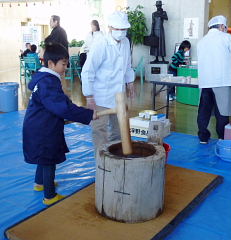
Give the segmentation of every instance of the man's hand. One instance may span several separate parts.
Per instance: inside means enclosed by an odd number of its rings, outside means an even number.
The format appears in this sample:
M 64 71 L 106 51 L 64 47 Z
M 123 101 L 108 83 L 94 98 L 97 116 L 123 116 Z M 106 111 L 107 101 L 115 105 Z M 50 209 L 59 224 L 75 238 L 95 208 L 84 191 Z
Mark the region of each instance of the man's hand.
M 134 83 L 132 82 L 127 84 L 128 96 L 129 97 L 133 99 L 135 98 L 135 92 Z
M 87 103 L 87 108 L 94 110 L 96 109 L 96 104 L 93 96 L 88 96 L 86 97 Z

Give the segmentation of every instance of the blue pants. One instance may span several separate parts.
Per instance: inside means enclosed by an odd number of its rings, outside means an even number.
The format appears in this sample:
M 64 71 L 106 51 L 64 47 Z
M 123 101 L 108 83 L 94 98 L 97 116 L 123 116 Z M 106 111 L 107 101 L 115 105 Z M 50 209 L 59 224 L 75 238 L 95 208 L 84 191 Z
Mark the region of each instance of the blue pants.
M 55 186 L 54 182 L 55 176 L 56 165 L 37 165 L 37 167 L 35 177 L 35 183 L 39 184 L 44 186 L 44 197 L 48 199 L 50 199 L 56 196 Z
M 208 129 L 207 129 L 212 114 L 213 108 L 216 119 L 216 130 L 219 139 L 224 139 L 224 131 L 225 125 L 229 123 L 229 117 L 227 116 L 223 116 L 221 115 L 217 106 L 215 96 L 213 91 L 212 88 L 203 88 L 201 94 L 199 107 L 198 112 L 197 122 L 199 131 L 198 132 L 198 136 L 200 140 L 201 141 L 206 142 L 208 141 L 210 137 L 210 133 Z

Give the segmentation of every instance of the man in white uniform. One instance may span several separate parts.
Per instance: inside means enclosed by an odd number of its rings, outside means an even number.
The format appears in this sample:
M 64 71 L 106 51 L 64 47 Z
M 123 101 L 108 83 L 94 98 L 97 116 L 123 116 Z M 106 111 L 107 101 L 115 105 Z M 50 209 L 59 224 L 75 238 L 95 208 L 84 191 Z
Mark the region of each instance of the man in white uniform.
M 131 27 L 127 16 L 124 12 L 116 11 L 110 16 L 108 21 L 109 29 L 108 35 L 94 42 L 89 53 L 86 61 L 82 70 L 81 79 L 82 77 L 82 87 L 83 93 L 87 100 L 87 107 L 99 111 L 115 107 L 115 97 L 116 93 L 126 91 L 126 86 L 130 94 L 133 95 L 134 91 L 133 83 L 134 81 L 134 72 L 131 66 L 131 58 L 130 45 L 128 40 L 126 37 L 127 29 Z M 116 114 L 101 117 L 92 123 L 93 131 L 93 140 L 96 149 L 109 141 L 120 140 L 120 135 L 117 117 Z
M 210 137 L 210 133 L 207 128 L 209 123 L 212 112 L 214 110 L 216 121 L 216 130 L 219 138 L 224 139 L 224 126 L 229 123 L 229 117 L 231 114 L 231 35 L 227 33 L 227 19 L 223 16 L 220 15 L 212 18 L 208 23 L 209 31 L 199 42 L 197 47 L 198 61 L 198 71 L 199 87 L 202 88 L 197 121 L 199 130 L 198 135 L 201 143 L 203 144 L 207 143 Z

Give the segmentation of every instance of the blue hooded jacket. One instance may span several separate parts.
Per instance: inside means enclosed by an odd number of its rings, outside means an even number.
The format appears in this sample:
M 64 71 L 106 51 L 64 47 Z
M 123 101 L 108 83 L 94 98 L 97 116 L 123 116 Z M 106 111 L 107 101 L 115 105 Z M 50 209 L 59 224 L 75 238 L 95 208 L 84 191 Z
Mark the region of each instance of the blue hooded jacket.
M 93 111 L 73 104 L 69 98 L 64 94 L 58 74 L 47 68 L 42 68 L 41 71 L 34 74 L 31 81 L 28 85 L 29 89 L 33 91 L 31 96 L 25 116 L 23 126 L 23 151 L 26 162 L 33 164 L 58 164 L 66 160 L 65 154 L 69 151 L 66 144 L 64 136 L 64 119 L 79 122 L 85 124 L 89 124 L 93 116 Z

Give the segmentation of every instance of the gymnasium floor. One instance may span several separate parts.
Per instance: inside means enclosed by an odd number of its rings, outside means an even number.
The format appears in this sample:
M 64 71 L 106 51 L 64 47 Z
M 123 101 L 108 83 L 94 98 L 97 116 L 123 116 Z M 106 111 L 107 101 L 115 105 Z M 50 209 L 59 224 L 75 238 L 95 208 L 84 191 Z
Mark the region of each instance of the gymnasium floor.
M 171 110 L 170 119 L 172 123 L 172 129 L 173 133 L 164 140 L 171 145 L 172 149 L 169 155 L 168 163 L 173 165 L 215 174 L 220 175 L 224 177 L 224 182 L 213 191 L 200 206 L 176 228 L 166 239 L 169 240 L 203 240 L 207 239 L 214 240 L 231 240 L 231 207 L 230 203 L 231 189 L 231 164 L 220 160 L 214 153 L 214 148 L 217 140 L 213 140 L 207 145 L 200 145 L 196 136 L 196 126 L 195 121 L 196 117 L 197 107 L 187 106 L 173 102 L 171 106 Z M 0 192 L 1 196 L 0 205 L 0 240 L 5 240 L 3 234 L 5 230 L 14 224 L 32 215 L 45 208 L 41 202 L 43 194 L 32 191 L 35 166 L 27 164 L 23 161 L 21 131 L 24 111 L 20 111 L 5 114 L 0 114 L 0 159 L 1 163 L 0 174 Z M 67 155 L 67 161 L 57 167 L 57 180 L 59 183 L 58 191 L 62 194 L 69 195 L 88 185 L 94 181 L 95 166 L 93 148 L 91 138 L 91 129 L 87 126 L 80 125 L 73 123 L 65 126 L 65 134 L 70 151 Z M 140 95 L 140 89 L 139 80 L 136 81 L 137 93 L 137 98 L 130 108 L 130 116 L 134 116 L 141 110 L 151 108 L 151 89 L 150 84 L 146 83 Z M 80 93 L 80 86 L 77 81 L 74 88 L 69 91 L 69 83 L 64 82 L 64 88 L 68 95 L 70 95 L 73 101 L 81 105 L 85 104 L 84 99 Z M 19 105 L 21 110 L 25 108 L 30 94 L 23 85 L 20 89 Z M 17 75 L 12 72 L 2 79 L 2 74 L 0 74 L 0 81 L 16 81 Z M 159 98 L 160 104 L 164 101 L 165 97 L 164 95 Z

